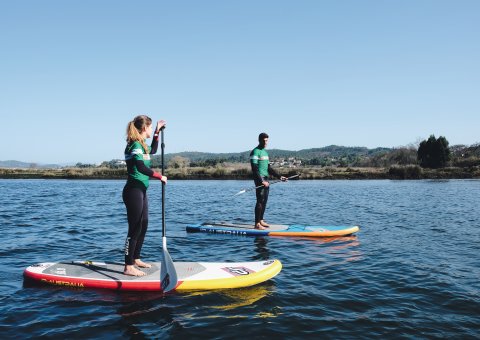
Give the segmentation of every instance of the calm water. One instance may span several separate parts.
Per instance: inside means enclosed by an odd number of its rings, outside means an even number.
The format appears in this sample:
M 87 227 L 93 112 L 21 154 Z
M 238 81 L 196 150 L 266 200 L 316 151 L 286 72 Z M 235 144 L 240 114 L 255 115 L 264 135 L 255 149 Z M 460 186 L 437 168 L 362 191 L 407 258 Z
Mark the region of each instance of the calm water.
M 265 238 L 204 234 L 187 234 L 184 227 L 188 223 L 211 220 L 252 221 L 255 193 L 249 192 L 235 198 L 230 196 L 253 183 L 246 181 L 170 181 L 167 187 L 166 218 L 169 251 L 174 261 L 247 261 L 277 258 L 283 262 L 283 270 L 277 277 L 261 285 L 243 289 L 206 292 L 175 293 L 166 297 L 150 293 L 124 293 L 96 290 L 82 290 L 54 287 L 24 287 L 22 273 L 25 267 L 38 262 L 65 260 L 98 260 L 121 261 L 127 226 L 124 207 L 121 199 L 122 181 L 4 180 L 0 180 L 0 229 L 2 238 L 0 253 L 0 338 L 7 338 L 210 338 L 321 338 L 325 339 L 418 338 L 441 338 L 472 339 L 480 337 L 480 180 L 422 181 L 294 181 L 273 185 L 265 219 L 273 223 L 360 225 L 362 230 L 355 236 L 332 239 Z M 161 186 L 155 181 L 149 190 L 150 208 L 150 227 L 142 255 L 145 260 L 159 260 L 161 241 Z

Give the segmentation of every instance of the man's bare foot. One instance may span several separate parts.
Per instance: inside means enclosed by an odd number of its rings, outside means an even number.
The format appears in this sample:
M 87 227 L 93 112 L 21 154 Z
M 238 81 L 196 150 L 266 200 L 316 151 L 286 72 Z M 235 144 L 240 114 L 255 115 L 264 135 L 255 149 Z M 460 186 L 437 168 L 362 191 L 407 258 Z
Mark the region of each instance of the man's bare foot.
M 268 228 L 271 226 L 263 220 L 262 219 L 259 223 L 264 227 Z
M 143 271 L 139 270 L 132 265 L 126 265 L 124 269 L 124 273 L 125 275 L 136 276 L 142 276 L 146 275 Z
M 136 266 L 140 267 L 141 268 L 151 268 L 151 265 L 142 261 L 139 259 L 135 259 L 134 261 Z
M 260 224 L 262 223 L 257 223 L 255 227 L 255 229 L 261 230 L 265 230 L 266 229 L 265 227 Z

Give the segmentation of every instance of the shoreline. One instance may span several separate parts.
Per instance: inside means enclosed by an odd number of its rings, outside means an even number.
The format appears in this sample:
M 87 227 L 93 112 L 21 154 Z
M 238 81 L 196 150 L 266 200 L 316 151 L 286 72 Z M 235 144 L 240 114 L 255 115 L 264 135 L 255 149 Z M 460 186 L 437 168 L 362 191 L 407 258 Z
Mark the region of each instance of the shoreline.
M 300 168 L 282 168 L 276 169 L 279 173 L 288 177 L 300 173 L 300 180 L 311 180 L 362 179 L 366 180 L 371 179 L 469 179 L 480 178 L 480 166 L 466 168 L 454 167 L 449 167 L 437 169 L 424 169 L 415 164 L 406 166 L 395 166 L 386 168 L 324 167 Z M 33 169 L 22 169 L 0 168 L 0 179 L 86 179 L 126 179 L 127 175 L 126 169 L 94 168 Z M 194 167 L 190 168 L 172 168 L 166 169 L 165 174 L 173 180 L 251 180 L 251 173 L 248 167 L 237 168 L 219 167 Z

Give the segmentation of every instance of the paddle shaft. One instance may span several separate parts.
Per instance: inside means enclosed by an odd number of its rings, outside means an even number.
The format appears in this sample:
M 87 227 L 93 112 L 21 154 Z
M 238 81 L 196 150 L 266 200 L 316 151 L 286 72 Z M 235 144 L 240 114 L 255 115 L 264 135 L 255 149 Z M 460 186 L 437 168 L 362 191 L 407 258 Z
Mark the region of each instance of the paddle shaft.
M 166 234 L 165 211 L 165 184 L 166 183 L 162 182 L 162 260 L 160 273 L 161 287 L 162 291 L 166 293 L 176 288 L 178 282 L 178 278 L 174 264 L 169 253 L 168 252 L 166 242 Z M 165 146 L 164 141 L 164 127 L 162 127 L 161 132 L 161 154 L 162 172 L 162 176 L 164 176 L 165 169 L 164 160 L 164 150 Z
M 276 180 L 269 182 L 269 186 L 270 185 L 283 181 L 279 179 L 277 180 Z M 301 176 L 297 174 L 298 175 L 294 175 L 287 178 L 287 180 Z M 256 188 L 251 189 L 251 190 L 260 188 L 264 186 L 263 184 L 261 185 L 254 187 Z
M 165 183 L 161 181 L 162 187 L 162 237 L 163 239 L 166 235 L 165 216 Z M 164 151 L 165 147 L 164 140 L 164 127 L 162 127 L 161 130 L 161 169 L 162 167 L 161 173 L 163 177 L 164 175 L 165 170 L 164 161 Z
M 263 184 L 261 185 L 247 189 L 244 189 L 239 192 L 238 193 L 233 196 L 236 196 L 242 194 L 248 191 L 251 191 L 262 187 L 264 186 Z M 294 175 L 287 178 L 287 180 L 301 176 L 298 174 L 296 175 Z M 274 184 L 281 181 L 282 180 L 277 180 L 269 182 L 270 185 Z

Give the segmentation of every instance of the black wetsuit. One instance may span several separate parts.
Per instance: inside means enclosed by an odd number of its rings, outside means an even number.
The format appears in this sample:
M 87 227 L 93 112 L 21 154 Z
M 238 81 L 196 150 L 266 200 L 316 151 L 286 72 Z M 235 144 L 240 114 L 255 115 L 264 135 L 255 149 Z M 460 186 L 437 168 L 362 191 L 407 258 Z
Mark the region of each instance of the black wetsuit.
M 266 152 L 265 148 L 259 145 L 251 151 L 250 156 L 250 160 L 254 181 L 256 187 L 262 185 L 263 180 L 268 182 L 270 174 L 278 178 L 280 177 L 278 173 L 270 166 L 269 161 L 268 153 Z M 269 193 L 269 187 L 262 186 L 256 189 L 255 221 L 255 226 L 264 219 L 264 215 L 268 199 Z
M 125 158 L 127 165 L 128 179 L 123 191 L 122 198 L 127 210 L 128 228 L 128 235 L 125 244 L 125 265 L 133 265 L 135 259 L 140 259 L 140 255 L 148 225 L 148 204 L 147 189 L 149 185 L 149 177 L 153 176 L 153 170 L 149 168 L 150 164 L 150 154 L 156 153 L 158 146 L 158 137 L 154 137 L 150 149 L 146 151 L 139 142 L 135 142 L 128 144 L 125 150 Z

